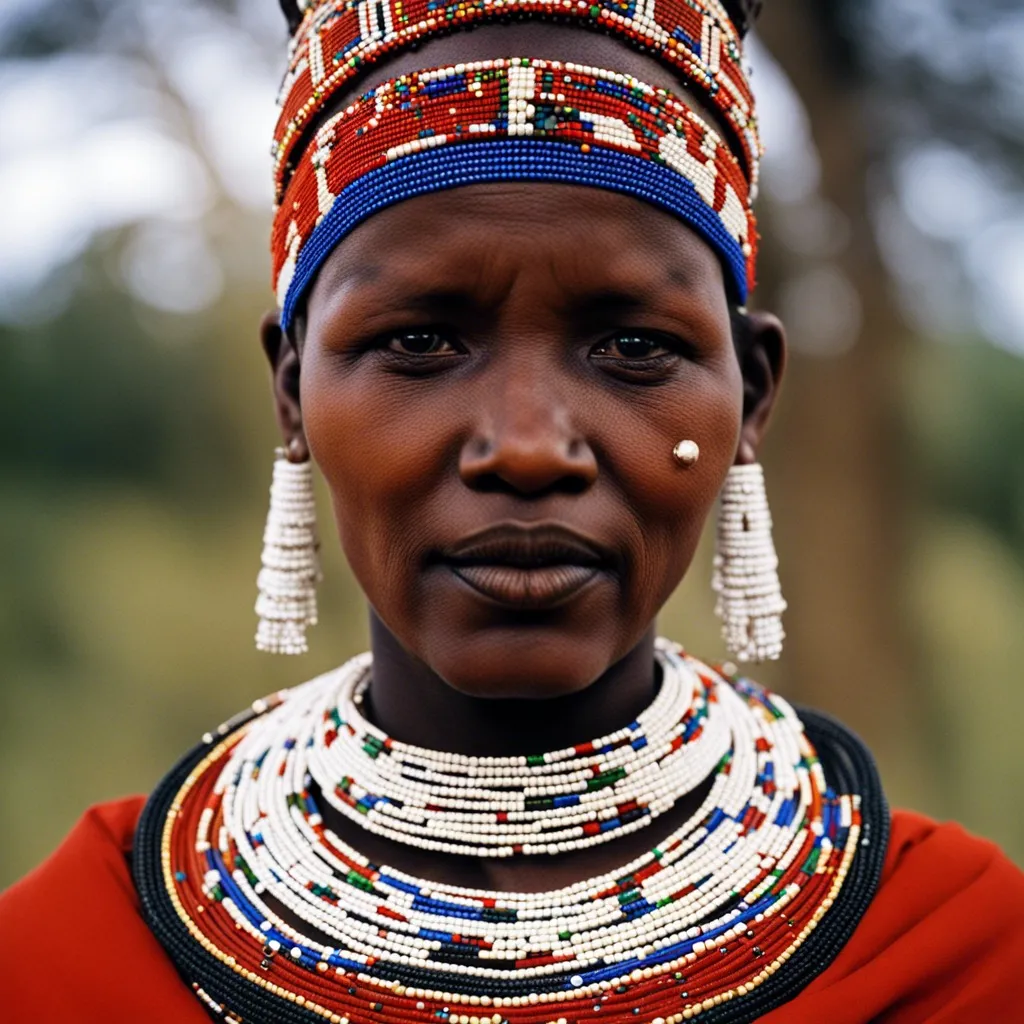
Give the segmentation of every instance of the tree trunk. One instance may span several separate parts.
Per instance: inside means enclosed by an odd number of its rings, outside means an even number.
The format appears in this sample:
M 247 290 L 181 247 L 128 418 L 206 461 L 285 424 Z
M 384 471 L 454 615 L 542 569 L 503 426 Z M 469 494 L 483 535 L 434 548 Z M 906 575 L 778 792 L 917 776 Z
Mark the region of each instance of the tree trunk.
M 821 196 L 844 212 L 850 226 L 849 242 L 833 260 L 859 293 L 863 315 L 859 338 L 847 353 L 826 358 L 793 353 L 766 456 L 785 589 L 790 605 L 787 646 L 777 683 L 784 694 L 833 713 L 866 738 L 882 764 L 890 790 L 901 800 L 932 806 L 935 772 L 928 762 L 928 721 L 917 693 L 918 679 L 913 633 L 904 599 L 911 492 L 907 431 L 901 411 L 901 371 L 913 339 L 900 314 L 874 236 L 867 192 L 872 156 L 863 95 L 835 58 L 835 44 L 815 0 L 773 0 L 767 7 L 757 33 L 789 77 L 805 105 L 821 162 Z M 779 259 L 756 299 L 770 309 L 779 301 L 779 287 L 795 257 L 772 251 Z

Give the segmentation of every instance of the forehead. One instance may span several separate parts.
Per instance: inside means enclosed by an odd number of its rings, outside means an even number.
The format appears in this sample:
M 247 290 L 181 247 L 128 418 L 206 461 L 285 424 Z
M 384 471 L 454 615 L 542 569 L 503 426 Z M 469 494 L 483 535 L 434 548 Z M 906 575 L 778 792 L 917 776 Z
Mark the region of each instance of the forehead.
M 726 288 L 722 267 L 714 250 L 678 218 L 637 198 L 583 186 L 533 182 L 472 185 L 415 197 L 375 214 L 339 243 L 321 269 L 309 298 L 310 306 L 345 301 L 359 288 L 377 292 L 374 300 L 384 304 L 424 294 L 471 293 L 482 304 L 498 303 L 515 282 L 526 283 L 538 302 L 561 307 L 601 294 L 632 295 L 637 302 L 655 302 L 657 292 L 669 289 L 717 306 L 725 304 Z

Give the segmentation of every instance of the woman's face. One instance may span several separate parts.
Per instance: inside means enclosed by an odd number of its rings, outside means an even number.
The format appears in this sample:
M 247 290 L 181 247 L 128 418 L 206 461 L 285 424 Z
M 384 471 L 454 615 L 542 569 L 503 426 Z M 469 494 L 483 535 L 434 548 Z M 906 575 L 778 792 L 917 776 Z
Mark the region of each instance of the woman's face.
M 712 250 L 676 218 L 631 197 L 580 187 L 531 183 L 473 186 L 414 198 L 376 214 L 345 239 L 322 266 L 299 329 L 300 402 L 288 388 L 290 346 L 267 344 L 277 354 L 279 407 L 288 432 L 302 430 L 331 491 L 337 527 L 347 557 L 375 612 L 406 649 L 463 694 L 493 697 L 560 696 L 584 689 L 637 644 L 691 562 L 703 525 L 731 464 L 754 457 L 781 365 L 781 338 L 774 321 L 761 321 L 737 357 L 722 271 Z M 701 449 L 697 464 L 684 468 L 672 454 L 681 439 L 694 439 Z

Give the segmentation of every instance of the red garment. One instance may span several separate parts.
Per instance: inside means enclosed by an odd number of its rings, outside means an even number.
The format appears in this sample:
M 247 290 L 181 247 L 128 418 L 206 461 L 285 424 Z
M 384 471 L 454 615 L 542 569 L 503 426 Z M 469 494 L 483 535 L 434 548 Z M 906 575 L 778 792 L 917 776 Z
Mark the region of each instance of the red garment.
M 896 812 L 881 887 L 854 935 L 835 962 L 794 1000 L 761 1019 L 767 1024 L 1016 1024 L 1024 1021 L 1024 875 L 992 844 L 972 837 L 955 825 L 938 825 L 916 814 Z M 141 918 L 127 859 L 143 799 L 138 797 L 99 806 L 87 812 L 52 858 L 0 897 L 0 1018 L 7 1024 L 146 1022 L 150 1024 L 202 1024 L 210 1019 L 180 977 Z

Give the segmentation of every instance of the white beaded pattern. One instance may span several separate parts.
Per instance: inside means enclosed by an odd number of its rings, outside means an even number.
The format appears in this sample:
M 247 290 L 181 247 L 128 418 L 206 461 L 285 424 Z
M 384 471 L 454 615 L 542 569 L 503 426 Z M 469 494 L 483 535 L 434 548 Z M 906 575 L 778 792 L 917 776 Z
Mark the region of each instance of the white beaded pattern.
M 723 637 L 731 654 L 741 662 L 774 660 L 780 657 L 785 636 L 781 616 L 787 606 L 782 594 L 778 573 L 778 560 L 772 536 L 772 521 L 767 498 L 762 467 L 758 464 L 731 467 L 721 495 L 712 586 L 717 595 L 716 612 L 723 621 Z
M 255 607 L 259 620 L 255 641 L 259 651 L 284 654 L 301 654 L 307 651 L 306 628 L 317 622 L 316 583 L 319 577 L 315 508 L 311 462 L 294 463 L 288 460 L 283 451 L 279 451 L 275 461 L 270 494 L 270 505 L 265 528 L 261 570 L 257 578 L 258 595 Z

